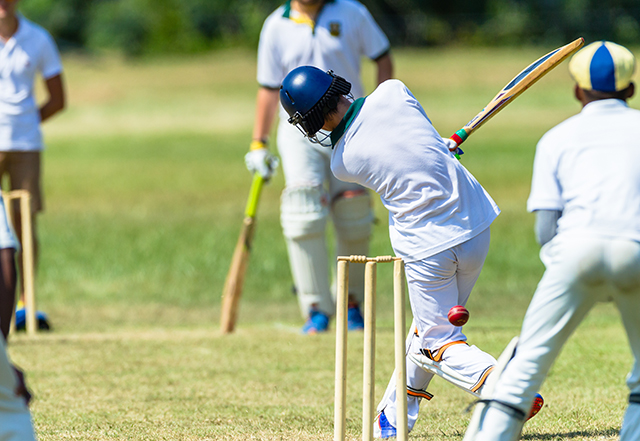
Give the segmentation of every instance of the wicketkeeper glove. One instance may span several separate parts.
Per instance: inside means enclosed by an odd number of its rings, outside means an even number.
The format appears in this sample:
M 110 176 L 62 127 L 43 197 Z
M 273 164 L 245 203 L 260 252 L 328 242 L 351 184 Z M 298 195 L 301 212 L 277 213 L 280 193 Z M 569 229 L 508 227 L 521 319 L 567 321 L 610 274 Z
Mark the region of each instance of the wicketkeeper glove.
M 250 151 L 245 156 L 245 163 L 249 172 L 260 174 L 265 181 L 269 180 L 274 175 L 279 163 L 279 159 L 274 155 L 269 152 L 265 143 L 261 141 L 253 141 L 250 147 Z

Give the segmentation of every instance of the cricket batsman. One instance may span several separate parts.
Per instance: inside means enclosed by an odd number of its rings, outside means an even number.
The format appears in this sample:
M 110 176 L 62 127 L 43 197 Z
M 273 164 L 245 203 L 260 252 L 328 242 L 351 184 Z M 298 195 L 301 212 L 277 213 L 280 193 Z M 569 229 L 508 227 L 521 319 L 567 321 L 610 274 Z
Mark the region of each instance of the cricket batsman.
M 627 100 L 633 96 L 635 88 L 632 78 L 636 63 L 633 54 L 626 48 L 611 42 L 599 41 L 587 46 L 574 55 L 569 64 L 569 71 L 575 82 L 574 96 L 582 105 L 582 111 L 545 133 L 537 145 L 528 210 L 536 213 L 536 236 L 542 247 L 540 255 L 546 269 L 526 313 L 515 355 L 500 376 L 478 427 L 469 427 L 466 439 L 513 441 L 519 439 L 525 414 L 564 344 L 596 302 L 613 301 L 620 312 L 635 362 L 626 380 L 630 391 L 628 406 L 620 434 L 621 441 L 640 441 L 640 111 L 628 107 Z
M 288 116 L 278 104 L 278 91 L 285 76 L 290 70 L 302 65 L 313 65 L 325 70 L 332 69 L 352 82 L 355 96 L 364 96 L 364 88 L 360 77 L 363 58 L 373 61 L 377 83 L 391 78 L 393 70 L 389 41 L 364 5 L 354 0 L 289 0 L 273 12 L 264 22 L 259 41 L 257 79 L 260 86 L 257 96 L 253 139 L 245 159 L 248 169 L 268 180 L 276 169 L 278 161 L 268 148 L 269 134 L 276 115 L 280 115 L 277 133 L 277 144 L 285 179 L 285 188 L 281 197 L 281 224 L 286 244 L 292 276 L 302 316 L 306 320 L 301 330 L 305 334 L 314 334 L 328 331 L 331 316 L 336 312 L 333 297 L 335 288 L 331 283 L 326 232 L 326 225 L 331 219 L 335 233 L 335 250 L 338 255 L 367 254 L 373 221 L 370 194 L 359 185 L 339 181 L 329 171 L 329 151 L 310 142 L 287 122 Z M 349 330 L 362 330 L 363 322 L 359 305 L 364 295 L 363 270 L 358 269 L 359 277 L 354 276 L 350 283 L 348 319 Z
M 281 103 L 290 116 L 288 121 L 302 131 L 306 137 L 331 147 L 331 171 L 341 181 L 357 183 L 376 192 L 389 212 L 389 231 L 394 253 L 405 261 L 409 295 L 414 319 L 407 341 L 408 351 L 419 353 L 432 362 L 445 365 L 467 380 L 469 390 L 479 391 L 496 362 L 492 356 L 467 343 L 462 328 L 448 323 L 447 312 L 455 305 L 465 305 L 483 266 L 490 242 L 490 226 L 500 210 L 485 190 L 449 149 L 450 144 L 437 133 L 421 105 L 403 83 L 397 80 L 384 81 L 370 96 L 353 101 L 347 97 L 352 85 L 340 76 L 309 66 L 302 66 L 291 71 L 284 79 L 280 92 Z M 412 363 L 407 363 L 408 429 L 412 429 L 418 417 L 420 400 L 433 397 L 426 389 L 433 375 Z M 396 436 L 396 406 L 395 385 L 392 380 L 379 407 L 374 427 L 374 437 L 385 438 Z M 331 134 L 317 135 L 321 128 Z

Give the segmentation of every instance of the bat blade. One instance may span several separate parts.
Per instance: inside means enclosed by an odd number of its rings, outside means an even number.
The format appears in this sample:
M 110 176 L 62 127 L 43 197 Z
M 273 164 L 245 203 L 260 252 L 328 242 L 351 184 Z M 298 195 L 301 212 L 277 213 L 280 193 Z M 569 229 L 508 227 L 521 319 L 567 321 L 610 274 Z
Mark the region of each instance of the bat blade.
M 550 52 L 532 63 L 524 69 L 517 75 L 502 89 L 495 96 L 481 111 L 462 128 L 450 137 L 459 145 L 462 144 L 472 133 L 503 109 L 516 98 L 554 68 L 567 58 L 578 50 L 584 43 L 584 38 L 578 38 L 572 42 Z
M 221 321 L 221 331 L 224 333 L 230 333 L 234 331 L 237 318 L 239 301 L 241 296 L 247 267 L 249 258 L 255 223 L 255 219 L 250 217 L 246 217 L 243 222 L 242 230 L 235 248 L 230 267 L 223 290 L 223 297 Z
M 245 212 L 245 216 L 240 234 L 234 252 L 223 290 L 220 326 L 221 332 L 226 334 L 234 331 L 238 314 L 239 302 L 241 296 L 252 244 L 255 227 L 255 216 L 258 202 L 262 186 L 264 181 L 259 174 L 255 174 Z

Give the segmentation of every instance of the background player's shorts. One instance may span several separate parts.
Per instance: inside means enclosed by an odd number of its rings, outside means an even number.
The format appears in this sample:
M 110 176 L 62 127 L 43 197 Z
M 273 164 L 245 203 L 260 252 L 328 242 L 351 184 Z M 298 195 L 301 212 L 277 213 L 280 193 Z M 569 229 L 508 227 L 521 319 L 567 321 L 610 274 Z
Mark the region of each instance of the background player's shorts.
M 43 207 L 43 201 L 41 185 L 41 151 L 2 151 L 0 154 L 0 178 L 6 174 L 9 175 L 10 190 L 24 189 L 29 191 L 31 195 L 31 205 L 32 213 L 36 213 L 42 211 Z M 19 211 L 19 204 L 16 202 L 14 208 Z

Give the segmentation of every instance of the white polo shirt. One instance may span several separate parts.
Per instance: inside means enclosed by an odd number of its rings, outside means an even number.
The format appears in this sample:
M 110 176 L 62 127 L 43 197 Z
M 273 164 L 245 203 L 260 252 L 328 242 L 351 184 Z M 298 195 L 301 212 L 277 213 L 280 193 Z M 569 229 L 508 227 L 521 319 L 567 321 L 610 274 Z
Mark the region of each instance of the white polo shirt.
M 366 7 L 354 0 L 327 0 L 314 23 L 302 22 L 296 11 L 291 9 L 290 1 L 273 12 L 265 21 L 261 32 L 258 53 L 258 63 L 257 78 L 259 85 L 271 88 L 279 88 L 284 78 L 292 69 L 304 65 L 312 65 L 325 71 L 332 70 L 352 84 L 352 93 L 356 98 L 365 95 L 361 80 L 361 57 L 367 57 L 374 60 L 383 55 L 389 50 L 389 41 L 372 17 Z M 287 119 L 288 115 L 280 105 L 281 118 Z
M 431 123 L 420 104 L 403 83 L 397 80 L 387 80 L 370 95 L 354 102 L 340 124 L 332 133 L 331 138 L 334 146 L 331 161 L 331 170 L 339 180 L 358 183 L 378 193 L 389 212 L 390 239 L 396 255 L 408 262 L 423 259 L 469 240 L 486 229 L 500 213 L 498 207 L 485 190 L 450 151 Z
M 629 108 L 623 100 L 608 99 L 588 103 L 578 115 L 573 116 L 547 132 L 538 143 L 534 163 L 532 186 L 527 206 L 529 211 L 542 210 L 556 210 L 564 212 L 558 222 L 558 234 L 570 232 L 589 233 L 627 238 L 640 242 L 640 111 Z
M 59 54 L 55 43 L 47 31 L 19 15 L 19 23 L 17 31 L 6 43 L 0 42 L 0 151 L 17 150 L 41 150 L 43 146 L 39 125 L 40 121 L 39 110 L 33 92 L 36 73 L 40 73 L 45 80 L 61 73 L 62 67 Z

